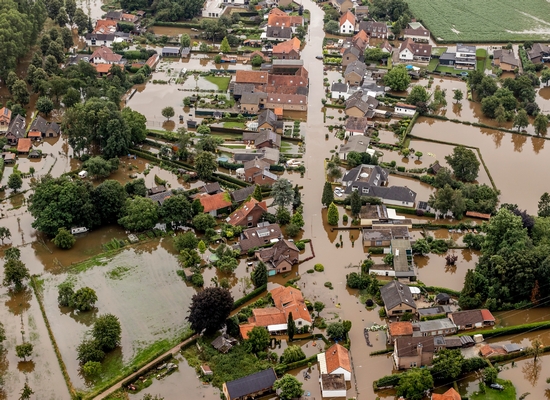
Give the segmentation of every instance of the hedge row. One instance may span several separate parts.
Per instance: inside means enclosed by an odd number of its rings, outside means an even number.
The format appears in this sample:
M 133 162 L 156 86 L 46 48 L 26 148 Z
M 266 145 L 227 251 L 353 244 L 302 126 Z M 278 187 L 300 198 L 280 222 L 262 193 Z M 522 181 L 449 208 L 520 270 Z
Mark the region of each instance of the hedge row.
M 175 142 L 176 140 L 176 138 L 172 135 L 166 135 L 159 132 L 148 131 L 146 136 L 150 136 L 158 138 L 171 142 Z
M 498 328 L 488 330 L 476 331 L 459 334 L 460 337 L 465 335 L 472 336 L 478 334 L 482 334 L 484 338 L 488 338 L 497 336 L 502 335 L 507 335 L 523 333 L 529 331 L 533 331 L 545 329 L 550 329 L 550 321 L 542 321 L 544 322 L 539 322 Z
M 395 210 L 399 213 L 412 215 L 416 215 L 416 209 L 399 206 L 391 205 L 387 205 L 387 208 L 390 208 Z M 427 214 L 426 212 L 425 215 Z
M 0 158 L 0 180 L 2 179 L 5 165 L 4 160 L 3 158 Z
M 298 368 L 309 365 L 308 364 L 308 363 L 312 363 L 313 364 L 317 362 L 317 355 L 315 355 L 308 358 L 288 364 L 279 364 L 275 366 L 275 370 L 278 375 L 282 375 L 283 374 L 287 371 Z
M 257 288 L 248 294 L 240 298 L 234 302 L 232 310 L 233 309 L 234 310 L 238 308 L 267 290 L 267 284 L 266 284 Z
M 201 26 L 202 25 L 193 23 L 177 22 L 159 21 L 155 21 L 153 25 L 154 26 L 165 26 L 169 27 L 190 28 L 200 28 Z
M 386 349 L 375 351 L 370 353 L 369 355 L 372 356 L 381 355 L 391 353 L 395 350 L 392 348 L 386 348 Z
M 400 374 L 391 374 L 393 375 L 388 375 L 381 378 L 374 382 L 374 390 L 380 390 L 384 388 L 393 387 L 397 386 L 401 377 Z
M 446 288 L 433 286 L 424 286 L 425 289 L 429 292 L 445 293 L 455 297 L 459 297 L 461 292 Z
M 372 254 L 383 254 L 384 252 L 384 248 L 378 247 L 370 247 L 369 249 L 369 253 Z

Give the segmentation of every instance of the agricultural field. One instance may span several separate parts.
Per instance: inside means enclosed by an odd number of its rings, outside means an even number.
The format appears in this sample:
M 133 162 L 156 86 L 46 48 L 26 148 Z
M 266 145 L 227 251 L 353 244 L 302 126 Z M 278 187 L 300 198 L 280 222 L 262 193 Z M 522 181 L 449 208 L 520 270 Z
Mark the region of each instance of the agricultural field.
M 430 30 L 437 42 L 453 43 L 458 42 L 483 43 L 508 42 L 519 42 L 527 40 L 535 40 L 546 41 L 550 40 L 550 3 L 545 0 L 516 1 L 512 0 L 487 0 L 483 1 L 471 0 L 459 0 L 451 2 L 447 0 L 406 0 L 414 16 L 424 24 L 426 28 Z

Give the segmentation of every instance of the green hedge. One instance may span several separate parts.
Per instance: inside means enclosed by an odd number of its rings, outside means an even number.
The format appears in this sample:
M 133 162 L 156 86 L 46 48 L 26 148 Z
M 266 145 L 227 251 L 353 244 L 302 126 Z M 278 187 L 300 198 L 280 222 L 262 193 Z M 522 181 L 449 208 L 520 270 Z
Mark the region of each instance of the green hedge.
M 505 327 L 497 328 L 488 330 L 476 331 L 459 334 L 459 336 L 466 336 L 464 335 L 472 336 L 476 334 L 482 334 L 484 338 L 488 338 L 503 335 L 507 335 L 523 333 L 529 331 L 533 331 L 545 329 L 550 329 L 550 321 L 539 322 Z
M 153 25 L 154 26 L 165 26 L 170 27 L 189 28 L 201 28 L 201 24 L 178 22 L 158 21 L 155 21 Z
M 394 387 L 398 385 L 400 379 L 400 375 L 398 374 L 394 374 L 392 375 L 388 375 L 381 378 L 374 382 L 374 389 L 377 390 L 388 387 Z
M 378 247 L 370 247 L 369 249 L 369 253 L 372 254 L 383 254 L 384 252 L 384 248 Z
M 0 158 L 0 180 L 2 179 L 5 166 L 5 163 L 3 158 Z
M 455 297 L 459 297 L 461 292 L 446 288 L 433 286 L 419 286 L 417 285 L 415 286 L 422 287 L 426 289 L 428 292 L 445 293 Z M 414 286 L 416 285 L 411 285 L 409 286 Z
M 381 355 L 391 353 L 394 351 L 394 348 L 388 348 L 386 349 L 380 350 L 372 352 L 368 355 L 372 356 Z
M 282 375 L 283 374 L 287 371 L 305 366 L 307 366 L 309 362 L 310 363 L 315 364 L 317 361 L 317 355 L 315 355 L 308 358 L 288 364 L 279 364 L 275 366 L 275 370 L 278 375 Z
M 234 310 L 240 307 L 247 302 L 251 300 L 267 290 L 267 284 L 260 286 L 248 294 L 239 299 L 234 302 L 233 306 L 233 310 Z

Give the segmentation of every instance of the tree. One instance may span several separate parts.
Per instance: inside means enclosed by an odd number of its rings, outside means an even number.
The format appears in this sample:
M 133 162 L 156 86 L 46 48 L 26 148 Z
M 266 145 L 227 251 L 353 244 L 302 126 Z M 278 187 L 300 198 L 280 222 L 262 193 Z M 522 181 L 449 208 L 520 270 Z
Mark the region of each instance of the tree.
M 247 342 L 251 347 L 252 353 L 257 353 L 261 351 L 264 351 L 269 344 L 270 340 L 270 335 L 268 331 L 265 327 L 261 326 L 255 326 L 252 330 L 248 332 L 248 337 Z
M 54 237 L 53 241 L 55 245 L 59 248 L 64 249 L 68 249 L 72 248 L 76 241 L 76 239 L 67 229 L 63 228 L 59 228 L 58 231 L 57 235 Z
M 58 305 L 66 307 L 70 306 L 73 298 L 74 292 L 74 284 L 70 281 L 66 281 L 58 285 Z
M 536 338 L 531 339 L 531 345 L 527 350 L 528 355 L 533 356 L 534 363 L 535 362 L 537 362 L 538 357 L 542 355 L 543 354 L 544 346 L 542 342 L 539 337 L 534 337 Z
M 92 335 L 95 341 L 101 350 L 105 352 L 113 350 L 120 344 L 121 338 L 121 326 L 119 320 L 115 315 L 109 314 L 105 314 L 98 317 L 95 322 L 92 331 Z
M 98 299 L 95 291 L 89 287 L 85 287 L 77 290 L 73 295 L 71 299 L 71 306 L 82 312 L 88 311 L 94 308 L 95 304 Z
M 459 189 L 455 190 L 448 184 L 436 191 L 435 196 L 431 194 L 428 203 L 432 207 L 443 214 L 447 214 L 450 210 L 455 218 L 460 219 L 466 210 L 466 205 L 462 193 Z
M 416 151 L 415 153 L 415 157 L 416 156 L 419 161 L 420 159 L 423 155 L 424 154 L 420 151 Z
M 429 100 L 430 96 L 425 87 L 420 85 L 416 85 L 414 86 L 413 86 L 409 94 L 406 99 L 407 104 L 415 105 L 415 106 L 419 103 L 427 103 Z
M 149 198 L 139 197 L 126 199 L 123 215 L 118 221 L 119 224 L 123 226 L 126 230 L 135 231 L 145 231 L 153 228 L 158 221 L 158 204 Z
M 451 167 L 456 178 L 463 181 L 470 182 L 474 181 L 478 175 L 480 163 L 473 151 L 463 146 L 458 146 L 453 149 L 452 155 L 446 156 L 445 159 Z
M 98 376 L 101 372 L 102 368 L 102 366 L 100 362 L 92 361 L 88 361 L 84 365 L 83 364 L 82 371 L 86 376 L 90 377 L 94 377 Z
M 350 202 L 351 212 L 354 217 L 357 217 L 361 211 L 362 206 L 362 202 L 361 197 L 358 190 L 353 190 L 350 196 Z
M 3 343 L 6 339 L 6 335 L 4 326 L 0 321 L 0 350 L 1 350 L 3 346 L 2 341 Z
M 5 260 L 19 260 L 21 255 L 21 253 L 19 249 L 15 247 L 10 247 L 4 251 L 4 256 Z
M 397 66 L 392 68 L 384 77 L 384 81 L 385 85 L 389 86 L 392 90 L 399 91 L 405 91 L 410 83 L 411 79 L 406 69 L 404 64 L 400 64 Z
M 328 207 L 334 200 L 334 193 L 332 188 L 332 184 L 329 182 L 325 182 L 323 189 L 322 197 L 322 201 L 321 199 L 323 205 Z
M 255 288 L 258 288 L 263 286 L 267 284 L 268 282 L 268 274 L 266 265 L 261 261 L 256 265 L 256 266 L 251 275 L 252 280 Z
M 276 212 L 276 221 L 281 225 L 287 225 L 290 221 L 291 217 L 290 213 L 287 208 L 279 207 L 278 208 Z
M 27 89 L 27 87 L 26 83 L 22 80 L 18 80 L 13 84 L 11 92 L 12 96 L 14 102 L 24 105 L 26 105 L 29 103 L 30 95 Z
M 186 33 L 185 33 L 181 35 L 180 39 L 180 43 L 182 47 L 187 48 L 191 47 L 191 40 L 190 36 Z
M 88 22 L 88 18 L 84 12 L 81 8 L 77 8 L 75 12 L 75 14 L 73 18 L 73 21 L 77 27 L 79 35 L 83 35 L 85 31 L 86 33 Z
M 334 226 L 338 225 L 339 221 L 339 214 L 338 209 L 334 203 L 330 203 L 327 213 L 327 220 L 328 224 Z
M 328 33 L 333 34 L 338 34 L 339 32 L 339 23 L 336 21 L 330 20 L 332 21 L 328 21 L 324 26 L 324 30 Z
M 463 98 L 463 94 L 462 90 L 458 89 L 454 89 L 453 91 L 454 95 L 453 98 L 457 104 L 461 102 Z
M 263 196 L 262 192 L 261 187 L 260 185 L 255 185 L 254 191 L 252 195 L 252 198 L 256 199 L 259 203 L 260 202 L 263 200 Z
M 447 381 L 452 381 L 459 377 L 462 371 L 462 365 L 464 357 L 459 350 L 443 349 L 437 352 L 437 356 L 434 360 L 431 371 L 433 376 L 439 379 Z
M 197 133 L 201 134 L 202 135 L 207 135 L 211 133 L 211 129 L 208 125 L 202 124 L 197 127 Z
M 529 124 L 527 113 L 524 109 L 520 109 L 514 118 L 513 126 L 518 128 L 518 131 L 528 126 Z
M 433 377 L 428 369 L 413 368 L 400 375 L 399 383 L 397 389 L 397 396 L 402 396 L 409 400 L 423 400 L 426 390 L 433 388 Z
M 264 62 L 263 58 L 259 55 L 255 55 L 251 60 L 251 63 L 253 67 L 259 67 Z
M 220 47 L 220 51 L 223 53 L 229 53 L 231 50 L 231 48 L 228 42 L 227 36 L 226 38 L 225 36 L 221 42 Z
M 22 183 L 23 183 L 21 175 L 22 174 L 18 171 L 13 170 L 15 171 L 9 176 L 8 183 L 8 187 L 14 191 L 15 192 L 22 187 Z
M 285 374 L 284 376 L 274 382 L 273 386 L 275 390 L 280 390 L 279 398 L 282 400 L 290 400 L 294 398 L 300 398 L 304 394 L 304 390 L 302 388 L 302 383 L 294 376 L 289 374 Z
M 174 116 L 175 115 L 174 108 L 172 107 L 166 107 L 162 109 L 161 114 L 168 120 Z
M 378 62 L 383 59 L 387 57 L 387 53 L 385 53 L 381 48 L 375 47 L 371 47 L 373 48 L 367 48 L 364 53 L 365 59 L 365 60 L 370 61 Z
M 468 309 L 472 309 L 476 308 L 482 304 L 481 295 L 478 291 L 482 288 L 476 285 L 476 273 L 473 269 L 469 269 L 466 274 L 463 288 L 459 297 L 459 306 L 464 310 Z
M 495 383 L 497 379 L 498 375 L 498 369 L 494 367 L 490 366 L 492 367 L 487 367 L 483 369 L 483 381 L 487 384 L 489 385 Z
M 276 181 L 272 186 L 271 195 L 273 198 L 273 205 L 281 207 L 286 207 L 292 204 L 294 197 L 294 192 L 292 184 L 288 179 L 283 178 Z
M 303 227 L 305 223 L 304 222 L 303 216 L 301 212 L 296 211 L 292 216 L 290 223 L 298 227 L 298 229 L 304 228 Z
M 207 181 L 212 179 L 213 173 L 216 170 L 217 166 L 216 162 L 215 157 L 212 153 L 204 151 L 200 151 L 195 158 L 195 165 L 197 173 L 199 179 Z
M 177 235 L 174 240 L 174 244 L 176 249 L 180 252 L 185 249 L 192 250 L 196 248 L 198 244 L 199 240 L 196 236 L 193 231 L 189 231 L 182 234 Z
M 500 126 L 505 123 L 507 119 L 506 112 L 506 111 L 502 105 L 499 105 L 496 109 L 494 113 L 494 116 L 497 123 Z
M 11 233 L 9 229 L 9 228 L 1 226 L 0 229 L 0 239 L 3 245 L 3 241 L 6 239 L 12 238 L 11 237 Z
M 128 195 L 124 187 L 117 180 L 105 180 L 93 190 L 92 196 L 94 204 L 96 205 L 96 211 L 102 225 L 107 224 L 117 223 L 118 219 L 123 215 L 123 209 Z
M 550 81 L 550 69 L 548 68 L 544 68 L 541 73 L 541 81 L 546 84 L 546 86 L 548 85 L 548 81 Z
M 290 342 L 291 341 L 292 341 L 294 336 L 296 332 L 296 326 L 295 322 L 293 318 L 292 312 L 290 312 L 288 316 L 287 325 L 287 334 Z
M 189 308 L 189 314 L 186 318 L 195 332 L 200 333 L 204 331 L 207 333 L 212 333 L 219 329 L 223 326 L 233 307 L 233 298 L 228 290 L 218 287 L 209 287 L 192 296 L 192 302 Z
M 201 255 L 204 254 L 207 249 L 205 242 L 202 240 L 200 240 L 197 247 Z
M 131 142 L 135 144 L 143 142 L 147 136 L 146 117 L 142 114 L 127 107 L 125 107 L 121 112 L 122 117 L 130 131 L 130 138 Z
M 416 240 L 412 247 L 412 249 L 413 253 L 418 254 L 422 256 L 429 253 L 430 251 L 430 246 L 427 240 L 422 238 L 423 239 L 420 239 Z
M 540 113 L 535 117 L 533 125 L 535 130 L 535 134 L 545 136 L 547 132 L 548 122 L 548 118 L 545 114 Z
M 281 357 L 281 359 L 282 363 L 287 364 L 302 360 L 306 358 L 306 356 L 300 346 L 296 345 L 291 345 L 286 348 L 283 353 Z
M 26 358 L 32 356 L 33 346 L 31 343 L 26 342 L 24 343 L 16 346 L 16 353 L 17 357 L 22 358 L 26 361 Z
M 145 182 L 143 178 L 141 178 L 126 183 L 124 187 L 125 190 L 129 197 L 137 196 L 144 197 L 147 195 L 147 189 L 145 185 Z
M 47 116 L 48 116 L 50 112 L 54 109 L 54 105 L 52 100 L 48 97 L 42 96 L 37 101 L 36 106 L 37 110 Z
M 28 384 L 29 383 L 25 382 L 24 386 L 21 391 L 20 394 L 19 400 L 26 400 L 30 399 L 31 395 L 35 393 Z
M 221 271 L 226 273 L 230 273 L 234 271 L 238 266 L 238 261 L 235 257 L 225 255 L 219 259 L 216 263 L 216 267 Z
M 541 217 L 550 217 L 550 194 L 546 191 L 541 197 L 538 204 L 538 216 Z
M 187 224 L 191 219 L 193 215 L 192 205 L 182 193 L 177 195 L 171 196 L 165 200 L 160 208 L 160 215 L 165 222 L 169 224 L 174 228 Z
M 77 348 L 77 358 L 80 363 L 84 365 L 89 362 L 101 362 L 105 357 L 105 352 L 101 349 L 99 344 L 97 341 L 88 339 L 81 342 Z
M 323 302 L 319 301 L 315 301 L 314 305 L 313 306 L 314 309 L 317 313 L 317 317 L 319 317 L 321 310 L 322 312 L 325 307 L 325 305 Z
M 76 89 L 71 87 L 67 91 L 65 95 L 62 100 L 62 101 L 66 108 L 69 108 L 75 106 L 75 105 L 80 103 L 81 99 L 81 95 L 79 90 Z
M 4 265 L 4 275 L 3 286 L 9 286 L 14 285 L 14 292 L 20 292 L 24 287 L 24 281 L 30 278 L 30 274 L 27 268 L 24 263 L 18 259 L 7 259 Z
M 326 331 L 327 335 L 333 340 L 337 340 L 344 339 L 346 334 L 346 332 L 344 326 L 341 322 L 334 322 L 330 324 L 329 324 Z
M 216 221 L 215 219 L 212 215 L 204 213 L 203 214 L 199 214 L 194 217 L 192 221 L 193 226 L 199 231 L 204 232 L 208 229 L 210 228 L 214 228 L 216 225 Z

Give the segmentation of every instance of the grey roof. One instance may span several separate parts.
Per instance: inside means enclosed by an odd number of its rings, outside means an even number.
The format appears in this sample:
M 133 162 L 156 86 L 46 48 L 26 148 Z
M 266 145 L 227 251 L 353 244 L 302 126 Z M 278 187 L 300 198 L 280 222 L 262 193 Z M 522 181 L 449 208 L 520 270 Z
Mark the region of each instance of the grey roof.
M 351 47 L 346 48 L 343 54 L 344 57 L 350 53 L 356 56 L 358 60 L 359 59 L 361 60 L 363 59 L 363 55 L 362 51 L 358 48 L 354 46 L 349 46 Z
M 356 6 L 355 9 L 355 13 L 356 15 L 363 14 L 367 14 L 369 9 L 369 7 L 367 6 Z
M 392 234 L 391 229 L 364 229 L 363 232 L 363 240 L 366 241 L 371 241 L 375 240 L 384 241 L 391 241 L 392 237 Z
M 256 185 L 252 185 L 247 187 L 230 192 L 230 194 L 234 202 L 238 202 L 239 203 L 245 201 L 248 197 L 252 195 L 255 189 Z
M 412 190 L 406 187 L 400 186 L 394 186 L 384 187 L 374 186 L 373 189 L 372 196 L 379 197 L 383 199 L 390 200 L 405 202 L 415 202 L 417 194 Z
M 446 301 L 447 301 L 452 297 L 449 294 L 445 293 L 438 293 L 435 298 L 435 302 Z
M 514 66 L 519 67 L 519 61 L 515 56 L 513 51 L 511 50 L 507 50 L 504 49 L 500 50 L 495 50 L 494 53 L 494 59 L 499 59 L 501 63 L 505 63 Z
M 342 390 L 346 390 L 346 383 L 345 379 L 344 374 L 321 374 L 321 384 L 322 390 L 327 391 Z
M 199 189 L 199 192 L 204 193 L 212 194 L 216 194 L 221 192 L 223 191 L 218 181 L 213 183 L 208 183 L 203 186 Z
M 380 290 L 382 299 L 384 302 L 386 308 L 390 310 L 401 304 L 407 304 L 416 310 L 416 304 L 413 298 L 409 288 L 407 285 L 402 284 L 397 281 L 393 281 L 383 286 Z
M 386 23 L 381 22 L 369 21 L 362 21 L 359 26 L 359 30 L 363 30 L 368 33 L 372 32 L 383 33 L 387 33 L 388 29 Z
M 370 109 L 375 109 L 379 106 L 379 101 L 375 98 L 371 96 L 367 95 L 366 91 L 358 90 L 349 97 L 345 104 L 347 109 L 354 107 L 358 108 L 365 113 Z
M 258 116 L 258 126 L 260 126 L 265 123 L 268 123 L 272 125 L 277 121 L 277 117 L 273 111 L 268 109 L 266 109 L 261 112 Z
M 387 181 L 388 174 L 387 170 L 384 169 L 377 165 L 372 165 L 362 164 L 347 172 L 345 176 L 342 179 L 343 182 L 353 183 L 358 182 L 365 182 L 371 185 L 377 186 L 381 185 Z
M 367 204 L 361 207 L 361 210 L 359 216 L 363 219 L 388 219 L 387 211 L 387 207 L 385 205 Z
M 250 83 L 234 83 L 233 88 L 233 95 L 242 95 L 245 93 L 253 93 L 255 89 L 255 85 Z
M 349 74 L 353 72 L 357 73 L 360 77 L 364 77 L 366 70 L 366 65 L 362 62 L 358 60 L 356 60 L 349 64 L 346 68 L 345 73 L 344 71 L 344 76 Z
M 242 252 L 246 252 L 250 249 L 262 246 L 268 243 L 273 239 L 279 239 L 283 237 L 282 232 L 280 226 L 277 224 L 269 224 L 265 226 L 261 226 L 245 229 L 242 233 L 240 237 L 239 245 Z
M 262 170 L 269 170 L 269 168 L 270 164 L 265 161 L 261 160 L 256 154 L 256 157 L 252 160 L 244 163 L 244 169 L 246 170 L 252 168 L 258 168 Z
M 360 117 L 350 116 L 346 121 L 345 129 L 348 131 L 360 131 L 365 132 L 369 124 L 368 118 L 364 117 Z M 355 136 L 349 138 L 348 143 L 351 141 L 355 142 L 360 139 L 355 139 L 354 140 Z M 366 139 L 367 146 L 371 139 L 366 138 L 362 138 L 363 144 Z
M 348 139 L 347 143 L 340 146 L 339 153 L 342 154 L 352 152 L 365 153 L 369 145 L 370 141 L 369 137 L 359 136 L 352 136 Z
M 243 93 L 240 102 L 246 104 L 259 104 L 261 98 L 265 98 L 268 96 L 264 93 L 260 92 L 256 92 L 252 93 Z
M 296 60 L 284 59 L 275 59 L 273 60 L 272 61 L 272 66 L 302 66 L 304 65 L 304 61 L 300 59 Z
M 159 193 L 158 193 L 148 196 L 149 198 L 160 205 L 162 205 L 166 199 L 172 196 L 173 194 L 174 193 L 170 190 L 171 191 L 167 191 Z
M 414 356 L 418 354 L 418 347 L 421 347 L 424 353 L 434 353 L 435 348 L 434 344 L 437 337 L 428 336 L 426 337 L 397 337 L 394 344 L 396 353 L 399 357 L 403 357 Z
M 257 158 L 260 159 L 264 158 L 264 154 L 252 152 L 236 152 L 238 153 L 234 153 L 233 158 L 234 159 L 236 163 L 244 163 L 248 161 L 251 161 Z
M 8 128 L 7 132 L 12 134 L 17 138 L 24 138 L 26 134 L 26 123 L 25 119 L 21 115 L 17 114 L 11 121 L 8 127 Z
M 278 38 L 283 38 L 288 39 L 292 38 L 292 29 L 289 27 L 267 26 L 266 35 L 269 39 L 271 37 Z
M 211 342 L 211 345 L 217 350 L 223 353 L 227 353 L 236 343 L 237 345 L 237 340 L 226 334 L 224 334 L 219 336 Z
M 417 310 L 418 313 L 420 317 L 425 316 L 430 316 L 442 314 L 446 314 L 450 310 L 449 306 L 443 306 L 439 305 L 439 306 L 430 307 L 426 308 L 421 308 Z
M 534 58 L 537 58 L 542 56 L 546 54 L 550 54 L 550 50 L 549 46 L 546 45 L 541 43 L 534 43 L 532 47 L 528 52 L 528 56 L 530 60 Z
M 417 330 L 421 333 L 425 332 L 429 332 L 441 330 L 447 330 L 451 329 L 456 330 L 456 325 L 448 318 L 441 319 L 431 320 L 413 323 L 413 330 Z
M 48 127 L 48 123 L 42 116 L 38 115 L 32 122 L 29 128 L 30 131 L 34 131 L 33 130 L 41 132 L 43 134 L 45 134 Z
M 228 382 L 225 384 L 228 392 L 231 398 L 239 398 L 258 392 L 269 389 L 272 387 L 277 378 L 277 377 L 273 368 L 269 368 L 269 369 Z
M 461 44 L 460 43 L 456 45 L 457 51 L 458 52 L 463 52 L 476 53 L 476 46 L 473 46 Z
M 256 146 L 263 143 L 270 141 L 272 142 L 274 146 L 279 147 L 281 146 L 281 136 L 278 134 L 270 130 L 263 130 L 258 133 L 256 132 L 243 132 L 243 141 L 253 141 Z
M 503 344 L 502 346 L 507 353 L 511 353 L 520 351 L 523 349 L 518 344 L 512 343 L 506 343 L 508 344 Z
M 440 57 L 439 59 L 442 60 L 450 60 L 454 61 L 456 58 L 456 53 L 444 52 Z
M 162 54 L 173 54 L 175 53 L 180 54 L 181 50 L 181 48 L 177 47 L 169 47 L 167 46 L 162 48 Z
M 341 92 L 339 93 L 345 92 L 343 93 L 347 92 L 348 88 L 348 85 L 345 83 L 338 82 L 334 82 L 331 87 L 331 91 L 334 92 Z
M 120 20 L 122 17 L 122 11 L 109 11 L 104 17 L 105 19 Z

